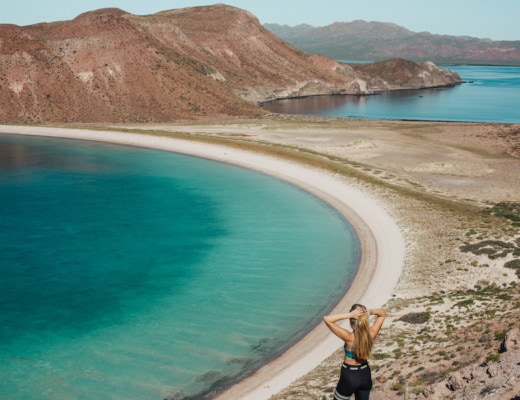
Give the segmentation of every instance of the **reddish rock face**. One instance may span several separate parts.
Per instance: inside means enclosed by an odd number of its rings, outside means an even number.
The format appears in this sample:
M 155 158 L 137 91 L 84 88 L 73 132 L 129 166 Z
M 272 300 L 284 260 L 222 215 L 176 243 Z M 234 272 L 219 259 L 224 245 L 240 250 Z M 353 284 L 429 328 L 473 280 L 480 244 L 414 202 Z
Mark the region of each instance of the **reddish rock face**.
M 263 112 L 256 102 L 277 98 L 336 93 L 349 94 L 364 94 L 380 90 L 396 89 L 395 83 L 387 84 L 384 79 L 372 79 L 367 71 L 358 71 L 327 58 L 302 52 L 282 41 L 261 26 L 252 14 L 234 7 L 217 5 L 167 11 L 147 16 L 136 16 L 117 9 L 104 9 L 83 14 L 70 21 L 37 24 L 29 26 L 0 25 L 0 123 L 98 122 L 132 122 L 169 121 L 210 117 L 252 116 Z M 451 76 L 443 85 L 451 85 L 456 77 Z M 425 82 L 409 81 L 418 87 Z M 419 66 L 420 73 L 424 72 L 424 67 Z

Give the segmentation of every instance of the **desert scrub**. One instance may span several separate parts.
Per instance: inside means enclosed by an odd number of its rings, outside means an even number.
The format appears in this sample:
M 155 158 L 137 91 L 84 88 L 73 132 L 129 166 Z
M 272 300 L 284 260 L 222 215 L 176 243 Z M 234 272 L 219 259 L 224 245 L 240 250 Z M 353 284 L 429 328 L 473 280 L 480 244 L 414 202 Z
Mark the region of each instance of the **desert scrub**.
M 481 213 L 489 215 L 493 215 L 505 218 L 511 221 L 513 226 L 518 227 L 520 226 L 520 203 L 512 202 L 502 202 L 496 204 L 492 207 L 486 209 Z
M 405 315 L 398 319 L 398 321 L 401 321 L 406 322 L 412 324 L 421 324 L 425 323 L 429 320 L 431 316 L 430 312 L 425 311 L 427 312 L 415 312 L 409 313 Z
M 509 253 L 511 253 L 515 250 L 516 246 L 512 243 L 510 243 L 498 240 L 485 240 L 480 242 L 472 244 L 466 244 L 460 247 L 461 252 L 470 252 L 476 255 L 487 254 L 489 258 L 494 258 L 503 257 Z
M 448 370 L 446 371 L 427 371 L 422 374 L 420 374 L 416 381 L 417 381 L 424 385 L 429 385 L 442 380 L 452 372 Z
M 516 259 L 509 261 L 504 264 L 504 267 L 507 268 L 515 270 L 516 273 L 519 278 L 520 278 L 520 259 Z
M 454 307 L 458 307 L 463 308 L 461 307 L 467 308 L 475 303 L 473 299 L 467 299 L 465 300 L 460 301 L 454 305 Z
M 505 330 L 503 331 L 499 331 L 495 332 L 494 337 L 496 341 L 502 341 L 504 339 L 507 332 Z
M 480 365 L 482 366 L 486 366 L 491 362 L 496 362 L 500 360 L 500 354 L 496 353 L 490 353 L 486 358 L 484 362 Z

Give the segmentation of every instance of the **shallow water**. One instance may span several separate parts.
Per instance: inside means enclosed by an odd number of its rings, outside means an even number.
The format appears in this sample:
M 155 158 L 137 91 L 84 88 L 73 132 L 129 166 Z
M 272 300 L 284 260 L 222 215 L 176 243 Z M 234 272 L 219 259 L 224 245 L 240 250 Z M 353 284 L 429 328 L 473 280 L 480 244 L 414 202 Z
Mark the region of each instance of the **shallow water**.
M 359 244 L 348 223 L 327 205 L 310 194 L 278 179 L 231 165 L 166 152 L 59 139 L 0 135 L 0 305 L 0 399 L 160 399 L 174 394 L 191 395 L 228 382 L 276 354 L 299 338 L 344 292 L 353 277 L 359 258 Z

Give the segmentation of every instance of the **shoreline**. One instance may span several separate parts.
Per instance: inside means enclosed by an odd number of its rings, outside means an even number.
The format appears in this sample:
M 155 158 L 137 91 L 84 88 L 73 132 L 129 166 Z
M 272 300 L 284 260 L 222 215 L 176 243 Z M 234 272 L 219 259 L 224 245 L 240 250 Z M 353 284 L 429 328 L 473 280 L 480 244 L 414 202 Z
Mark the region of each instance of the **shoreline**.
M 215 144 L 176 138 L 111 131 L 27 126 L 2 126 L 0 133 L 42 136 L 102 142 L 171 151 L 233 164 L 268 174 L 284 180 L 309 192 L 328 203 L 352 225 L 360 241 L 361 257 L 358 271 L 350 288 L 336 306 L 332 312 L 343 311 L 355 302 L 365 303 L 370 307 L 382 306 L 389 300 L 403 270 L 405 247 L 402 233 L 396 223 L 373 197 L 356 188 L 344 178 L 335 175 L 331 172 L 277 157 Z M 219 400 L 248 399 L 267 399 L 289 385 L 296 379 L 310 371 L 341 346 L 340 341 L 321 323 L 282 354 L 275 358 L 241 381 L 214 397 Z

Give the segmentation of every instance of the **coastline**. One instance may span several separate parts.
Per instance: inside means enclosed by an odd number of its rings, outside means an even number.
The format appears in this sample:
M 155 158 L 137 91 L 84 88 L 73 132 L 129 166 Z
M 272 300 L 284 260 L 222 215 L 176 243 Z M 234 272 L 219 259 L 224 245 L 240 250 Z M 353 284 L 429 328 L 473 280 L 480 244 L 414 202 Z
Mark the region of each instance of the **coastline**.
M 165 150 L 206 158 L 237 165 L 269 174 L 289 182 L 306 190 L 328 203 L 349 221 L 355 230 L 361 245 L 361 258 L 358 272 L 351 287 L 335 308 L 335 311 L 343 310 L 355 302 L 366 303 L 369 307 L 381 306 L 389 300 L 401 274 L 404 263 L 405 244 L 400 229 L 378 201 L 359 189 L 355 188 L 343 178 L 325 170 L 321 170 L 296 162 L 265 154 L 191 140 L 111 131 L 97 131 L 78 129 L 25 126 L 0 126 L 0 132 L 5 133 L 56 137 L 112 143 Z M 261 368 L 253 374 L 217 396 L 216 399 L 266 399 L 277 393 L 299 377 L 312 370 L 342 345 L 321 323 L 301 340 L 284 353 Z

